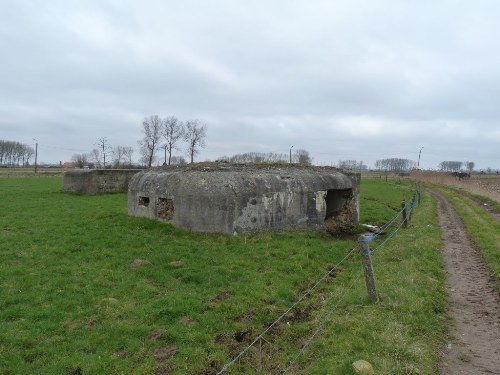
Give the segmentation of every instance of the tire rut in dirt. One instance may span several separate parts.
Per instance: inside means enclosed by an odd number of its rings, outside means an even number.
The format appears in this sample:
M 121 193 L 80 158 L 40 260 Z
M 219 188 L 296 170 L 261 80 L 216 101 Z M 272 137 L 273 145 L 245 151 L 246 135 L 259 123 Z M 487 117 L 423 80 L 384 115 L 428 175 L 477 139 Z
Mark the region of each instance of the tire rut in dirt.
M 476 246 L 470 238 L 461 219 L 447 199 L 441 193 L 430 191 L 436 197 L 443 242 L 442 253 L 447 274 L 446 279 L 449 307 L 449 315 L 454 320 L 450 328 L 448 344 L 442 351 L 441 356 L 440 371 L 442 375 L 479 374 L 500 374 L 500 297 L 496 291 L 497 281 L 486 264 Z

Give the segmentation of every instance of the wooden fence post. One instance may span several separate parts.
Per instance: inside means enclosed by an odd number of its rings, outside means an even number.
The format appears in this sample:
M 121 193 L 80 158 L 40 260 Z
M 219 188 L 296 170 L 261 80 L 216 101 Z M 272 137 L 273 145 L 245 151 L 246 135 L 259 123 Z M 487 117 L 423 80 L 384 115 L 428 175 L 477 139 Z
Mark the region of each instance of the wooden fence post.
M 407 227 L 407 213 L 406 202 L 405 198 L 402 202 L 402 214 L 403 226 L 406 227 Z
M 418 202 L 418 206 L 420 207 L 421 201 L 421 195 L 420 184 L 418 184 L 417 191 Z
M 371 235 L 365 234 L 360 237 L 358 241 L 360 244 L 360 251 L 362 262 L 362 266 L 365 278 L 366 285 L 369 299 L 373 302 L 377 302 L 378 298 L 376 288 L 375 278 L 373 268 L 369 246 Z

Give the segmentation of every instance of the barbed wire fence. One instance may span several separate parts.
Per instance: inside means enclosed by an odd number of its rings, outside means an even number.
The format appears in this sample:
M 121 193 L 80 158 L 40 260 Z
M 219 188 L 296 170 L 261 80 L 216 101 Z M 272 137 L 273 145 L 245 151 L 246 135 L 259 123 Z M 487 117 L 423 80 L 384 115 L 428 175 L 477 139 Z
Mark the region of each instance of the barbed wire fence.
M 219 370 L 216 374 L 220 375 L 228 372 L 232 366 L 240 362 L 253 348 L 256 354 L 254 364 L 249 364 L 255 371 L 260 372 L 264 371 L 263 358 L 264 346 L 268 347 L 267 352 L 286 359 L 287 363 L 279 363 L 273 358 L 272 370 L 276 373 L 288 373 L 294 369 L 297 363 L 307 350 L 318 335 L 332 319 L 343 303 L 362 277 L 364 272 L 369 298 L 375 302 L 377 298 L 373 268 L 371 264 L 371 257 L 388 243 L 403 228 L 407 226 L 415 209 L 417 204 L 420 205 L 421 196 L 420 185 L 416 185 L 411 194 L 410 202 L 403 200 L 401 208 L 391 220 L 373 233 L 362 235 L 357 242 L 361 245 L 347 250 L 347 254 L 298 298 L 295 302 L 271 323 L 245 347 Z M 309 297 L 327 280 L 335 276 L 341 267 L 348 262 L 354 260 L 354 255 L 359 252 L 363 263 L 363 273 L 360 272 L 354 275 L 349 275 L 344 285 L 335 285 L 339 295 L 329 301 L 330 306 L 326 308 L 328 301 L 324 303 L 326 312 L 323 317 L 319 319 L 316 328 L 312 332 L 303 342 L 293 355 L 283 355 L 283 351 L 276 347 L 277 343 L 272 343 L 267 336 L 271 336 L 271 331 L 281 323 Z M 365 268 L 369 265 L 371 273 Z M 269 372 L 269 366 L 264 369 Z M 288 326 L 291 322 L 284 323 Z M 275 334 L 279 337 L 279 331 Z

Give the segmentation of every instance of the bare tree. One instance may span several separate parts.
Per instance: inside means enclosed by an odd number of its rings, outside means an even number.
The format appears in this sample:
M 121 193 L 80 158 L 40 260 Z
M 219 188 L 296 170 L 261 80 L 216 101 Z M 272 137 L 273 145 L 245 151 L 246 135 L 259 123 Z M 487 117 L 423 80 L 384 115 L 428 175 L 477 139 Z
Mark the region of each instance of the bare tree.
M 29 161 L 31 157 L 35 154 L 35 150 L 31 147 L 29 146 L 25 146 L 25 156 L 24 154 L 25 160 L 23 164 L 26 166 L 29 165 Z
M 86 154 L 73 154 L 71 158 L 71 160 L 77 164 L 79 168 L 83 168 L 88 162 L 88 155 Z
M 96 146 L 98 147 L 100 154 L 103 160 L 103 168 L 106 168 L 106 158 L 112 153 L 112 149 L 106 137 L 99 137 Z
M 199 122 L 201 121 L 194 119 L 196 120 L 188 120 L 186 123 L 186 130 L 184 135 L 184 139 L 188 144 L 187 152 L 190 157 L 191 163 L 195 162 L 194 161 L 194 155 L 197 155 L 199 152 L 199 148 L 205 148 L 206 129 L 206 125 Z
M 93 161 L 96 168 L 100 168 L 102 167 L 101 160 L 101 154 L 99 149 L 94 149 L 90 152 L 89 157 L 92 161 Z
M 340 169 L 356 171 L 360 171 L 368 169 L 368 168 L 364 163 L 363 165 L 363 161 L 351 160 L 339 160 L 337 164 L 338 168 Z
M 230 157 L 226 156 L 222 156 L 218 158 L 218 161 L 236 163 L 288 163 L 288 155 L 281 153 L 275 153 L 271 152 L 267 153 L 255 152 L 248 152 L 234 155 Z
M 443 161 L 439 164 L 439 168 L 443 171 L 453 172 L 457 172 L 461 170 L 463 165 L 463 162 L 459 161 Z
M 134 152 L 134 151 L 133 147 L 129 146 L 124 146 L 122 152 L 123 150 L 123 154 L 124 162 L 125 164 L 130 167 L 133 163 L 132 160 L 132 156 Z
M 400 173 L 407 172 L 412 169 L 416 167 L 417 163 L 411 160 L 398 158 L 389 158 L 387 159 L 377 160 L 375 163 L 375 167 L 380 170 L 384 170 L 389 171 L 396 173 Z
M 143 132 L 144 136 L 139 142 L 141 149 L 142 161 L 150 168 L 151 168 L 156 153 L 159 148 L 163 125 L 163 120 L 157 115 L 151 115 L 143 120 Z
M 114 157 L 114 161 L 113 165 L 117 168 L 121 167 L 125 165 L 129 165 L 129 167 L 132 163 L 132 162 L 131 158 L 133 153 L 133 148 L 129 146 L 116 146 L 114 149 L 113 153 Z
M 464 163 L 467 170 L 469 174 L 469 176 L 472 172 L 474 168 L 475 164 L 473 161 L 467 161 Z
M 164 126 L 162 134 L 165 140 L 163 147 L 165 151 L 165 156 L 164 163 L 170 165 L 172 160 L 172 153 L 173 149 L 179 149 L 177 146 L 178 141 L 182 139 L 184 136 L 185 131 L 183 122 L 178 120 L 178 118 L 174 116 L 168 116 L 164 121 Z M 168 153 L 168 164 L 167 161 L 167 151 Z
M 293 159 L 294 162 L 297 163 L 304 164 L 308 164 L 308 165 L 312 164 L 312 158 L 307 150 L 301 149 L 297 149 L 294 154 Z
M 123 147 L 124 146 L 116 146 L 113 150 L 113 166 L 114 168 L 118 168 L 122 163 L 122 159 L 124 158 Z

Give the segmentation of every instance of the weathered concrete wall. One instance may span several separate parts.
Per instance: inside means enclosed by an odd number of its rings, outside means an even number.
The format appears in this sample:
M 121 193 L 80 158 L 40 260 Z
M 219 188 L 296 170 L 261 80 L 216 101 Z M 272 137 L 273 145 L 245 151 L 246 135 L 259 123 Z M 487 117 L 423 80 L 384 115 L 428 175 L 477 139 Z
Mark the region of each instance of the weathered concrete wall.
M 94 170 L 71 170 L 64 173 L 63 182 L 63 191 L 68 192 L 72 192 L 89 195 L 93 195 L 109 193 L 126 192 L 128 191 L 128 185 L 132 177 L 142 170 L 134 169 L 96 169 Z
M 358 223 L 359 211 L 359 176 L 344 174 L 333 168 L 320 167 L 231 165 L 221 163 L 167 168 L 139 173 L 133 177 L 129 184 L 128 211 L 130 215 L 145 217 L 171 223 L 178 227 L 197 232 L 219 232 L 229 234 L 249 233 L 263 231 L 308 230 L 322 230 L 327 227 L 334 231 L 345 229 Z M 329 224 L 325 227 L 325 218 Z

